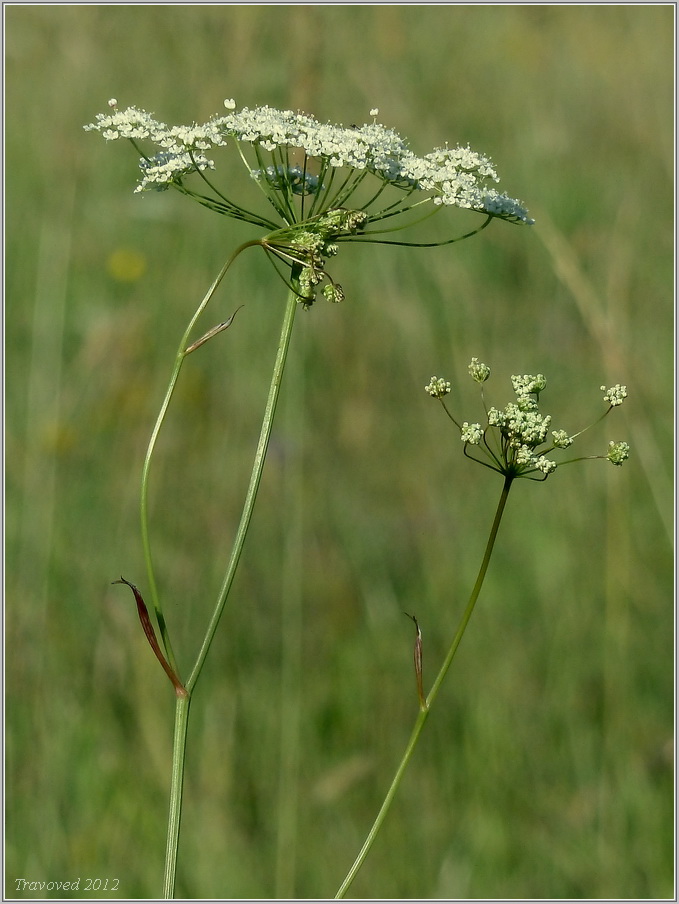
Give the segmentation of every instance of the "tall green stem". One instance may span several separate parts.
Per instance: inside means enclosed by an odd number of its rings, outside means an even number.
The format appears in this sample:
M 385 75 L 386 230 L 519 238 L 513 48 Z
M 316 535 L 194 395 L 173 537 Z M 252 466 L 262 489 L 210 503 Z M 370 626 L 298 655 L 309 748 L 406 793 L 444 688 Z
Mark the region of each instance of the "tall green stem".
M 283 323 L 270 386 L 246 498 L 223 582 L 220 588 L 217 601 L 194 666 L 186 685 L 187 697 L 177 699 L 175 714 L 175 726 L 164 885 L 164 897 L 171 900 L 174 896 L 176 867 L 183 788 L 183 779 L 190 700 L 218 626 L 235 574 L 251 518 L 263 469 L 277 404 L 298 301 L 295 293 L 289 292 L 287 300 Z
M 447 654 L 426 701 L 426 708 L 420 710 L 404 753 L 376 819 L 356 859 L 334 898 L 343 898 L 360 869 L 382 826 L 416 746 L 435 699 L 453 660 L 463 635 L 470 619 L 483 584 L 490 560 L 512 482 L 513 476 L 506 476 L 481 565 L 475 584 L 456 633 Z
M 243 510 L 224 579 L 220 588 L 217 601 L 194 667 L 185 686 L 188 692 L 192 692 L 203 666 L 224 608 L 235 574 L 250 522 L 263 469 L 271 432 L 296 311 L 298 304 L 298 296 L 289 291 L 271 382 L 249 484 Z
M 164 899 L 172 899 L 174 895 L 179 834 L 181 814 L 186 743 L 190 703 L 191 697 L 187 696 L 177 696 L 175 716 L 171 784 L 166 849 L 166 854 L 163 893 Z
M 276 845 L 274 897 L 278 899 L 294 899 L 299 845 L 298 818 L 303 685 L 303 591 L 304 557 L 303 532 L 304 508 L 304 428 L 306 419 L 304 400 L 304 361 L 298 352 L 287 363 L 284 418 L 288 435 L 295 438 L 291 454 L 285 457 L 283 478 L 282 499 L 285 516 L 285 533 L 280 590 L 281 625 L 280 712 L 279 718 L 280 748 L 276 813 Z

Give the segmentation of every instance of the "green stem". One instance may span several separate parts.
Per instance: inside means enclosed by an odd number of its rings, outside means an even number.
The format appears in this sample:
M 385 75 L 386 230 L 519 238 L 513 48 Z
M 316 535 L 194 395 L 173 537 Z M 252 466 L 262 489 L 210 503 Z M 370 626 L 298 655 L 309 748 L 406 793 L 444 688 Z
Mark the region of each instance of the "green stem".
M 282 499 L 285 522 L 284 556 L 280 585 L 281 607 L 280 732 L 280 748 L 276 813 L 276 846 L 274 894 L 275 899 L 294 899 L 299 843 L 298 820 L 302 713 L 303 663 L 303 577 L 305 569 L 303 537 L 304 505 L 304 429 L 305 425 L 304 384 L 304 363 L 299 353 L 291 357 L 287 366 L 284 420 L 288 435 L 296 438 L 297 448 L 285 458 Z
M 174 898 L 178 845 L 182 802 L 185 754 L 189 712 L 191 697 L 187 696 L 177 696 L 175 715 L 172 768 L 170 798 L 163 891 L 163 898 L 170 900 Z
M 180 374 L 189 337 L 197 321 L 232 264 L 238 255 L 247 247 L 261 243 L 258 241 L 251 241 L 241 246 L 230 256 L 200 303 L 181 338 L 173 369 L 163 402 L 152 432 L 143 464 L 141 486 L 140 511 L 142 541 L 152 602 L 157 620 L 161 640 L 169 662 L 175 673 L 179 674 L 164 616 L 161 608 L 151 552 L 148 518 L 148 490 L 150 466 L 155 446 Z
M 420 710 L 404 753 L 376 819 L 356 859 L 334 898 L 343 898 L 360 869 L 385 819 L 416 746 L 420 735 L 442 683 L 450 667 L 473 611 L 484 581 L 512 482 L 514 476 L 506 475 L 505 480 L 483 558 L 475 584 L 458 628 L 447 654 L 426 701 L 426 708 Z
M 219 622 L 233 581 L 251 518 L 263 469 L 277 403 L 296 310 L 299 298 L 293 293 L 289 291 L 273 373 L 249 484 L 241 517 L 224 579 L 219 591 L 217 601 L 193 669 L 185 686 L 189 694 L 193 691 L 203 666 Z
M 185 686 L 188 696 L 177 699 L 175 714 L 175 729 L 173 749 L 172 774 L 165 866 L 164 897 L 171 900 L 174 896 L 176 865 L 182 803 L 183 777 L 186 747 L 190 698 L 210 647 L 226 602 L 244 543 L 253 510 L 262 473 L 277 403 L 298 300 L 296 295 L 290 292 L 288 296 L 280 339 L 251 475 L 243 509 L 226 572 L 215 607 L 194 667 Z M 188 339 L 188 329 L 183 342 Z M 218 279 L 224 275 L 224 270 Z

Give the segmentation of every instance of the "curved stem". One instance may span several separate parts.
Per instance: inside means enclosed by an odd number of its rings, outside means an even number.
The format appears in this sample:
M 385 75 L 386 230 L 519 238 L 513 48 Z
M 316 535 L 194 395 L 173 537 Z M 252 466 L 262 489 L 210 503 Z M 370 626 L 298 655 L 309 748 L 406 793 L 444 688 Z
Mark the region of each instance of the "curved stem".
M 471 616 L 482 587 L 492 553 L 513 477 L 505 476 L 504 484 L 487 543 L 484 555 L 475 584 L 456 633 L 426 701 L 426 708 L 420 710 L 404 753 L 376 819 L 356 859 L 335 896 L 336 899 L 343 898 L 360 869 L 385 819 L 416 746 L 420 735 L 442 683 L 449 669 Z
M 219 591 L 217 601 L 193 669 L 185 686 L 189 694 L 193 691 L 218 626 L 235 574 L 251 518 L 262 473 L 277 403 L 298 300 L 294 292 L 289 292 L 284 317 L 273 373 L 251 475 L 242 514 L 224 579 Z
M 140 511 L 142 541 L 152 602 L 157 620 L 161 640 L 168 659 L 175 672 L 179 674 L 159 598 L 150 545 L 148 518 L 148 486 L 151 461 L 160 430 L 164 421 L 184 360 L 186 347 L 191 332 L 230 267 L 238 255 L 247 247 L 260 244 L 259 240 L 243 244 L 229 257 L 193 315 L 181 339 L 167 390 L 153 429 L 146 453 L 142 469 Z
M 407 247 L 439 247 L 455 243 L 471 237 L 477 234 L 487 227 L 495 217 L 489 214 L 483 224 L 477 228 L 463 235 L 440 242 L 420 243 L 406 242 L 367 238 L 373 235 L 381 235 L 389 232 L 398 231 L 404 227 L 394 227 L 393 229 L 377 230 L 370 232 L 366 232 L 357 237 L 352 236 L 350 240 L 360 243 L 369 243 L 389 245 L 397 245 Z

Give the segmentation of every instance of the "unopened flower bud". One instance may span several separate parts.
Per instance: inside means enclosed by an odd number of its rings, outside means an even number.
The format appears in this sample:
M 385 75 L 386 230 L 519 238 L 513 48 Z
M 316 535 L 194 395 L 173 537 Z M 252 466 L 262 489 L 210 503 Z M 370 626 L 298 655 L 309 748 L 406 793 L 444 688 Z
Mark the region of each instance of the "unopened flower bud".
M 607 457 L 608 461 L 617 466 L 621 466 L 629 457 L 630 445 L 625 442 L 619 442 L 617 443 L 610 441 Z
M 468 371 L 474 380 L 479 383 L 485 382 L 489 377 L 491 372 L 490 367 L 485 364 L 479 362 L 478 358 L 473 357 L 468 367 Z
M 451 388 L 450 382 L 432 375 L 432 377 L 429 383 L 425 388 L 425 391 L 435 398 L 441 398 L 449 393 Z
M 603 384 L 600 388 L 603 392 L 605 390 L 604 401 L 608 401 L 612 408 L 621 404 L 627 396 L 627 391 L 626 386 L 617 383 L 616 385 L 607 389 Z

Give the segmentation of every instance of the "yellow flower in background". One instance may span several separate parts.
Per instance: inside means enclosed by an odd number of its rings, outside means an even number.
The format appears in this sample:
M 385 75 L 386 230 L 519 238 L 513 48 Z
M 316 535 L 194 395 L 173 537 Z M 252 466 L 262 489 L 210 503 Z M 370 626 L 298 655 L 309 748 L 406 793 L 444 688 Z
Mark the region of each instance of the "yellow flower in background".
M 137 282 L 146 273 L 147 263 L 145 255 L 135 249 L 122 247 L 117 249 L 110 254 L 106 262 L 106 271 L 116 282 L 131 283 Z

